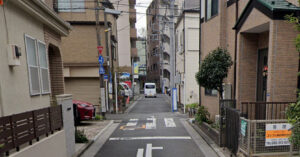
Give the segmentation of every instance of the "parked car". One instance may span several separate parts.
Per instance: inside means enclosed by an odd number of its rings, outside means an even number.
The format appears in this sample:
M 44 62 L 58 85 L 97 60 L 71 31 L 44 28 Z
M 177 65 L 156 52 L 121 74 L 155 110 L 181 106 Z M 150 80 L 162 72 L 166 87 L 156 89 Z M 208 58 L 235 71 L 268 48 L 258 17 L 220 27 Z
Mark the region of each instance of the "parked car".
M 79 124 L 81 122 L 79 121 L 86 120 L 90 120 L 94 118 L 95 116 L 95 109 L 94 105 L 88 102 L 84 101 L 77 100 L 73 100 L 73 108 L 75 124 Z
M 133 93 L 128 84 L 123 82 L 120 82 L 120 84 L 122 87 L 124 91 L 125 96 L 132 98 L 133 97 Z
M 145 83 L 144 88 L 144 92 L 145 98 L 150 97 L 156 97 L 156 84 L 154 83 Z

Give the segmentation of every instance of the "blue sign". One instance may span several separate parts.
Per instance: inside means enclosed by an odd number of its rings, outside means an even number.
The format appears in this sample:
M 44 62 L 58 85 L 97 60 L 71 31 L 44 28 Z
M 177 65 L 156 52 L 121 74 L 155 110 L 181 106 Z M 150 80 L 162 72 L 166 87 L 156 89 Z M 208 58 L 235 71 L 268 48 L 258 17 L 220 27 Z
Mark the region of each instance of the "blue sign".
M 105 70 L 103 66 L 100 66 L 99 73 L 100 74 L 105 74 Z
M 99 64 L 102 65 L 103 65 L 104 61 L 104 58 L 100 55 L 98 59 L 99 60 Z
M 107 80 L 108 80 L 108 75 L 104 75 L 104 79 Z

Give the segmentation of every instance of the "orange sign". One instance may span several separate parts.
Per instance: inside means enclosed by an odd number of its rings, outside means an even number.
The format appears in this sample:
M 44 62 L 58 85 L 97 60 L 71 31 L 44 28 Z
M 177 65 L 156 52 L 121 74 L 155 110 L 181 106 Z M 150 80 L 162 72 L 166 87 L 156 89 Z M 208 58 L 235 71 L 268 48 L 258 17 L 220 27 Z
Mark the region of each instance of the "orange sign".
M 266 133 L 266 139 L 281 138 L 289 138 L 291 136 L 292 132 L 293 131 L 283 130 L 267 130 Z

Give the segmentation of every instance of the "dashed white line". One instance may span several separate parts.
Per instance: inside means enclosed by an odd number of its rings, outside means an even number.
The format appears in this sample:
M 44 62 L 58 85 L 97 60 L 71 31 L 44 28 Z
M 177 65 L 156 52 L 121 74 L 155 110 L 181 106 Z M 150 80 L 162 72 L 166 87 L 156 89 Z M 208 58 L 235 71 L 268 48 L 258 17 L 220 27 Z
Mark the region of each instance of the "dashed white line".
M 137 153 L 136 157 L 143 157 L 144 151 L 144 149 L 140 148 L 139 148 L 137 152 Z
M 138 121 L 138 119 L 130 119 L 128 123 L 127 122 L 126 126 L 131 127 L 132 126 L 136 126 Z
M 167 127 L 176 127 L 176 125 L 173 119 L 174 118 L 164 118 L 166 128 Z
M 151 122 L 147 122 L 146 125 L 146 129 L 156 129 L 156 117 L 155 119 L 153 115 L 151 118 L 147 118 L 148 121 L 153 121 Z

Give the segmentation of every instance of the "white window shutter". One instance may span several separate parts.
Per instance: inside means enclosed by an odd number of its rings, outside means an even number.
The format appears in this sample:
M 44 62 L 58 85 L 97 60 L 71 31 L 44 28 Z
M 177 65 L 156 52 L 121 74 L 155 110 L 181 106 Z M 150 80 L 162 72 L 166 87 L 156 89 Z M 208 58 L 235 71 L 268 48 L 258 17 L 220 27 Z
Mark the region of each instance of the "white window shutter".
M 46 45 L 43 43 L 39 41 L 38 44 L 38 52 L 40 67 L 40 75 L 42 94 L 45 94 L 50 93 L 50 85 L 49 76 L 48 59 L 46 49 Z
M 40 89 L 39 72 L 38 60 L 37 55 L 36 44 L 36 40 L 28 36 L 25 36 L 25 41 L 27 57 L 28 70 L 30 89 L 30 94 L 33 95 L 37 95 L 41 93 Z

